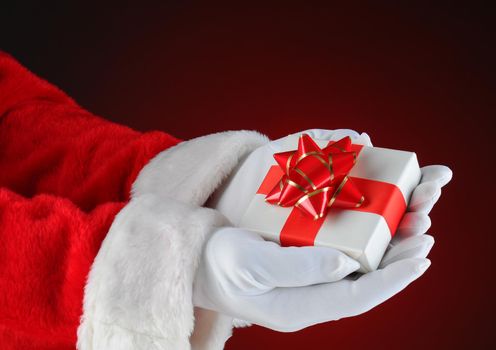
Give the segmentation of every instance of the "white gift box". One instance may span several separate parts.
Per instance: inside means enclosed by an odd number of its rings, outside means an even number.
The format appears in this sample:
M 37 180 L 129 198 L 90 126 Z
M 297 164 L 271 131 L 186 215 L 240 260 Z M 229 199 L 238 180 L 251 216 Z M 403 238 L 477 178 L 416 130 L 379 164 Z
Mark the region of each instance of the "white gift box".
M 393 235 L 395 229 L 405 210 L 412 192 L 422 177 L 415 152 L 411 152 L 375 147 L 362 146 L 355 164 L 348 176 L 357 181 L 361 179 L 373 180 L 364 182 L 395 189 L 396 196 L 392 196 L 395 200 L 388 201 L 388 195 L 376 191 L 384 203 L 380 206 L 396 213 L 392 216 L 388 214 L 383 216 L 376 212 L 367 211 L 367 207 L 349 210 L 345 209 L 335 209 L 331 207 L 322 224 L 316 233 L 313 244 L 317 246 L 327 246 L 340 250 L 361 264 L 360 272 L 367 272 L 376 270 Z M 260 233 L 265 239 L 280 243 L 280 234 L 293 208 L 283 207 L 267 203 L 264 194 L 256 193 L 240 221 L 240 226 Z M 287 136 L 280 152 L 295 150 L 298 144 L 298 136 Z M 267 174 L 271 166 L 277 165 L 275 159 L 272 164 L 261 166 L 260 172 Z M 321 147 L 325 147 L 329 141 L 323 140 L 313 140 Z M 372 201 L 375 199 L 365 196 L 366 200 Z

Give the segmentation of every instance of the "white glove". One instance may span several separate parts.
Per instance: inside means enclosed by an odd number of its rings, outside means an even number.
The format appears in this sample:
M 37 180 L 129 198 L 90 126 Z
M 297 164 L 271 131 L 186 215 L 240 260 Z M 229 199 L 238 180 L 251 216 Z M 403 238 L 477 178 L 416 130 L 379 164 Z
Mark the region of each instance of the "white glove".
M 409 210 L 400 224 L 395 238 L 384 257 L 379 270 L 360 276 L 357 280 L 342 279 L 359 268 L 358 263 L 335 249 L 323 247 L 281 247 L 275 243 L 263 240 L 257 233 L 232 227 L 221 228 L 214 232 L 206 245 L 194 285 L 193 300 L 195 305 L 279 331 L 295 331 L 319 323 L 360 314 L 376 306 L 400 291 L 417 278 L 429 267 L 430 261 L 426 258 L 434 241 L 431 236 L 423 235 L 431 224 L 427 214 L 439 197 L 441 187 L 451 180 L 451 171 L 442 165 L 422 168 L 422 180 L 413 193 L 410 203 Z M 231 177 L 220 191 L 220 195 L 212 201 L 213 205 L 227 216 L 236 225 L 249 202 L 233 190 L 239 183 L 243 183 L 243 191 L 251 195 L 260 181 L 250 169 L 250 162 L 258 162 L 265 157 L 265 153 L 273 155 L 278 141 L 274 141 L 252 153 Z M 327 135 L 320 129 L 309 135 L 321 139 L 338 139 L 345 135 L 327 131 Z M 349 131 L 355 143 L 358 134 Z

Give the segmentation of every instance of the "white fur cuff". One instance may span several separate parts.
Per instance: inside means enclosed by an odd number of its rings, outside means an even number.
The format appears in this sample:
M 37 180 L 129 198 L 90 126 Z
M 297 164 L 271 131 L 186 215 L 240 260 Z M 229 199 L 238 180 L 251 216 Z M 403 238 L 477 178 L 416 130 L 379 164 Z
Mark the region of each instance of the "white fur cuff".
M 159 154 L 143 168 L 133 186 L 132 199 L 116 217 L 100 249 L 91 269 L 85 291 L 82 322 L 78 330 L 78 350 L 138 350 L 189 349 L 191 345 L 189 338 L 193 330 L 195 318 L 192 302 L 192 286 L 204 242 L 213 228 L 228 224 L 227 220 L 217 211 L 202 207 L 205 202 L 245 154 L 269 141 L 266 137 L 256 132 L 244 131 L 233 131 L 209 135 L 181 143 Z M 219 315 L 197 317 L 197 329 L 193 338 L 195 349 L 222 349 L 224 341 L 230 336 L 232 319 Z M 215 319 L 215 327 L 206 328 L 202 321 Z

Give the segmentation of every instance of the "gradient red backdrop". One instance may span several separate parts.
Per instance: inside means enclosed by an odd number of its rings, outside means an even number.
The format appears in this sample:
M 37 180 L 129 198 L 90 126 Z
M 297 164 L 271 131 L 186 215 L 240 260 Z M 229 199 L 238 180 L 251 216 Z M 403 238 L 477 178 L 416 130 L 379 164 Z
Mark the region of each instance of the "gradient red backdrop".
M 492 222 L 494 191 L 493 121 L 495 114 L 495 39 L 490 8 L 481 3 L 459 6 L 448 3 L 363 4 L 356 6 L 277 4 L 258 6 L 196 4 L 186 1 L 157 5 L 53 4 L 20 2 L 0 5 L 0 48 L 12 54 L 33 71 L 61 87 L 85 107 L 97 114 L 140 130 L 160 129 L 184 139 L 226 129 L 256 129 L 274 138 L 308 128 L 348 128 L 369 132 L 375 145 L 416 151 L 422 165 L 439 163 L 449 165 L 454 171 L 454 178 L 431 214 L 436 243 L 430 255 L 433 265 L 423 277 L 394 298 L 364 315 L 316 326 L 291 334 L 278 333 L 258 327 L 236 330 L 226 349 L 383 349 L 488 348 L 495 345 L 492 322 L 495 315 L 494 263 L 496 244 Z

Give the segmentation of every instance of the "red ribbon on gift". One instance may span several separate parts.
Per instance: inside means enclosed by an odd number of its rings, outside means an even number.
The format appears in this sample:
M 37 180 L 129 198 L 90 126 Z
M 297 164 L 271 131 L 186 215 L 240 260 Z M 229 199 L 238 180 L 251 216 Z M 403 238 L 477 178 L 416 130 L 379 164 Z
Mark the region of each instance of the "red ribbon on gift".
M 406 209 L 406 202 L 400 190 L 396 185 L 384 182 L 348 176 L 363 146 L 352 144 L 350 138 L 346 137 L 338 141 L 331 141 L 322 150 L 308 135 L 304 134 L 300 137 L 297 150 L 273 154 L 278 165 L 271 167 L 259 188 L 256 194 L 265 194 L 267 202 L 286 207 L 293 207 L 280 233 L 280 241 L 282 246 L 306 246 L 314 244 L 315 237 L 326 218 L 326 214 L 331 207 L 333 211 L 344 210 L 353 210 L 374 213 L 384 217 L 393 236 L 400 221 Z
M 299 139 L 297 150 L 273 154 L 274 158 L 285 173 L 280 180 L 266 196 L 267 202 L 285 207 L 295 206 L 314 219 L 323 218 L 331 206 L 342 208 L 349 208 L 358 207 L 364 202 L 364 197 L 347 175 L 354 165 L 356 161 L 357 152 L 351 149 L 351 137 L 345 137 L 336 142 L 330 141 L 326 147 L 322 149 L 306 134 L 302 134 Z

